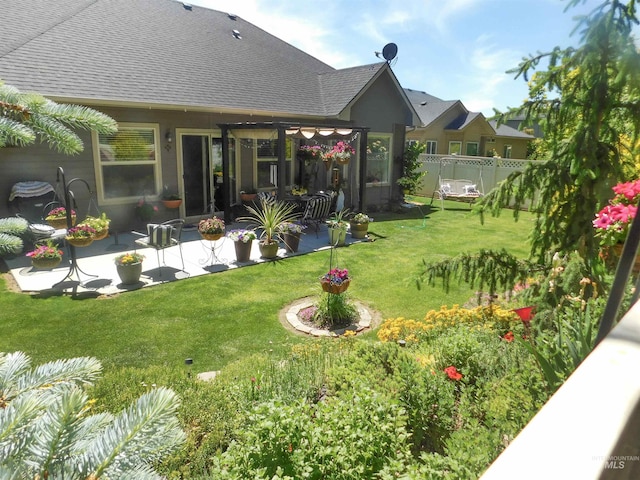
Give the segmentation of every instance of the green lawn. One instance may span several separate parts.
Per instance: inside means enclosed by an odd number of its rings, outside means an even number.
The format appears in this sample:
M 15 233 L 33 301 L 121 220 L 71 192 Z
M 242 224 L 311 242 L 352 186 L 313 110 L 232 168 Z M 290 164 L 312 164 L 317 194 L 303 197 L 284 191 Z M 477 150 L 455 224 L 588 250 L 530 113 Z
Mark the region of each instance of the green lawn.
M 288 350 L 291 344 L 308 340 L 284 330 L 278 319 L 278 312 L 290 302 L 298 298 L 320 293 L 318 278 L 329 266 L 329 251 L 222 272 L 167 284 L 103 299 L 76 299 L 66 296 L 44 298 L 9 292 L 4 282 L 0 286 L 0 351 L 23 351 L 32 357 L 34 364 L 55 359 L 89 355 L 97 357 L 106 368 L 117 366 L 182 365 L 185 358 L 192 357 L 197 371 L 216 370 L 247 354 L 272 350 L 276 352 Z M 436 261 L 461 252 L 487 248 L 506 248 L 513 253 L 525 257 L 529 251 L 527 237 L 532 224 L 531 216 L 524 212 L 516 224 L 507 211 L 499 218 L 488 218 L 483 226 L 463 203 L 447 203 L 448 209 L 442 212 L 435 203 L 433 209 L 424 208 L 428 216 L 424 220 L 417 208 L 404 213 L 372 215 L 374 220 L 369 229 L 374 242 L 358 244 L 336 250 L 339 267 L 348 268 L 353 279 L 350 294 L 381 313 L 383 319 L 392 317 L 421 318 L 430 309 L 467 301 L 474 293 L 465 285 L 455 285 L 447 295 L 439 286 L 417 289 L 413 280 L 423 260 Z

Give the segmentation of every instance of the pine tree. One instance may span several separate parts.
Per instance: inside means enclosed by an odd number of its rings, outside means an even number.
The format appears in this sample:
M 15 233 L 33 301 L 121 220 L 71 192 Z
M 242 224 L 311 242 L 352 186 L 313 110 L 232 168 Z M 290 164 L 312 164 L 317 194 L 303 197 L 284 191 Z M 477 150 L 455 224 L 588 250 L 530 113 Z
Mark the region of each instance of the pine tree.
M 580 45 L 576 48 L 559 48 L 525 58 L 513 73 L 529 81 L 529 99 L 520 107 L 503 114 L 497 111 L 499 123 L 516 114 L 525 114 L 525 124 L 539 121 L 544 129 L 545 143 L 550 150 L 550 160 L 533 162 L 522 172 L 514 172 L 479 202 L 479 213 L 499 215 L 504 208 L 511 207 L 517 221 L 519 211 L 528 203 L 535 216 L 535 224 L 531 234 L 531 258 L 540 265 L 526 267 L 542 272 L 551 270 L 550 260 L 556 251 L 561 255 L 578 252 L 589 275 L 597 273 L 598 245 L 592 222 L 596 214 L 609 197 L 612 184 L 628 179 L 629 171 L 637 171 L 630 165 L 640 156 L 640 54 L 631 33 L 632 27 L 638 24 L 635 0 L 606 0 L 586 16 L 578 17 L 575 31 L 580 30 Z M 489 286 L 491 294 L 510 289 L 525 273 L 522 262 L 507 252 L 482 251 L 477 254 L 466 254 L 435 265 L 425 265 L 417 283 L 442 278 L 446 287 L 452 276 L 470 283 Z M 542 61 L 548 61 L 548 70 L 535 71 Z M 569 0 L 567 10 L 585 1 Z
M 41 479 L 50 478 L 83 479 L 113 478 L 150 479 L 161 478 L 153 471 L 152 464 L 173 451 L 184 441 L 185 435 L 179 427 L 176 412 L 179 403 L 174 392 L 165 388 L 158 388 L 143 395 L 127 409 L 115 415 L 107 413 L 88 415 L 91 403 L 82 388 L 96 380 L 102 367 L 96 359 L 87 357 L 56 361 L 31 368 L 30 360 L 22 351 L 9 354 L 0 353 L 0 479 Z
M 628 0 L 626 4 L 618 0 L 607 0 L 586 16 L 578 17 L 576 29 L 580 31 L 580 46 L 576 48 L 555 48 L 552 52 L 534 55 L 524 59 L 514 73 L 527 79 L 531 76 L 529 99 L 520 107 L 500 116 L 499 121 L 513 114 L 525 114 L 527 121 L 542 121 L 546 144 L 551 147 L 550 160 L 531 164 L 525 171 L 513 174 L 481 202 L 481 208 L 496 215 L 511 203 L 515 205 L 515 214 L 528 200 L 537 217 L 532 234 L 531 255 L 541 260 L 550 251 L 570 252 L 577 249 L 588 264 L 597 254 L 597 245 L 592 224 L 595 215 L 610 195 L 610 187 L 625 178 L 630 170 L 628 163 L 638 156 L 638 143 L 640 127 L 640 54 L 631 34 L 632 27 L 638 24 L 634 0 Z M 542 60 L 548 61 L 547 71 L 535 71 Z M 581 0 L 571 0 L 566 9 L 585 2 Z
M 45 141 L 53 148 L 64 154 L 77 154 L 83 150 L 83 143 L 73 129 L 87 129 L 94 130 L 100 133 L 116 133 L 117 125 L 113 119 L 102 113 L 88 107 L 70 104 L 59 104 L 34 93 L 22 93 L 14 87 L 4 84 L 0 79 L 0 148 L 10 145 L 23 146 L 31 144 L 39 137 L 41 141 Z

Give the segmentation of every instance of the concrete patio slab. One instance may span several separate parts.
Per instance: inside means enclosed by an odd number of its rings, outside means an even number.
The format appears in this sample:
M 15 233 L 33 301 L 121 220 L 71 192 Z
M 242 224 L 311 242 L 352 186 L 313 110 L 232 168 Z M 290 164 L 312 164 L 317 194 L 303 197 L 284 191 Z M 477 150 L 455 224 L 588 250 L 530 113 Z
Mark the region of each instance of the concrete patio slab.
M 257 242 L 254 241 L 249 262 L 236 262 L 234 242 L 225 237 L 215 242 L 201 239 L 196 227 L 183 229 L 182 238 L 182 249 L 184 260 L 184 271 L 182 267 L 178 247 L 173 247 L 165 250 L 160 252 L 160 267 L 156 258 L 156 250 L 149 248 L 135 249 L 134 240 L 139 237 L 131 233 L 112 235 L 103 240 L 94 242 L 88 247 L 76 248 L 77 268 L 71 271 L 69 249 L 64 248 L 63 262 L 57 268 L 42 270 L 32 267 L 29 258 L 23 255 L 5 261 L 18 286 L 23 292 L 92 293 L 96 295 L 112 295 L 160 284 L 257 264 L 274 260 L 261 258 Z M 118 277 L 114 260 L 117 255 L 136 250 L 145 256 L 142 275 L 139 283 L 134 285 L 123 285 Z M 330 249 L 326 226 L 321 226 L 319 233 L 311 232 L 302 236 L 298 253 L 287 253 L 282 246 L 278 251 L 278 260 L 317 251 Z M 246 228 L 246 225 L 234 224 L 227 226 L 227 231 L 237 228 Z M 348 234 L 347 245 L 369 240 L 352 240 Z

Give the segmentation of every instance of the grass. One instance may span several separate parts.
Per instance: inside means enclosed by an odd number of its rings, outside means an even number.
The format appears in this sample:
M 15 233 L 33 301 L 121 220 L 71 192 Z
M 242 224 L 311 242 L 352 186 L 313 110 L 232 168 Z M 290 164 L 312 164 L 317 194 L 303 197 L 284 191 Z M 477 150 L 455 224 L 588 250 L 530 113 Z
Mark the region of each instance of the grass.
M 320 293 L 318 277 L 329 268 L 329 252 L 318 252 L 281 261 L 261 264 L 171 283 L 103 299 L 76 299 L 66 296 L 41 297 L 9 292 L 4 282 L 0 286 L 0 351 L 8 352 L 20 350 L 32 357 L 34 364 L 61 358 L 90 355 L 98 358 L 105 367 L 181 366 L 186 358 L 193 358 L 195 371 L 218 370 L 229 363 L 252 353 L 289 351 L 291 344 L 309 341 L 306 337 L 292 334 L 279 323 L 278 312 L 294 299 Z M 523 214 L 517 224 L 506 212 L 501 218 L 488 218 L 482 226 L 477 216 L 472 215 L 466 205 L 451 202 L 445 211 L 424 207 L 425 219 L 417 207 L 401 214 L 376 214 L 368 229 L 375 242 L 357 244 L 336 250 L 337 265 L 348 269 L 353 279 L 350 289 L 351 295 L 381 313 L 383 318 L 397 317 L 422 318 L 428 310 L 467 301 L 475 293 L 466 285 L 454 285 L 448 294 L 440 286 L 416 288 L 413 280 L 423 261 L 437 261 L 452 255 L 481 248 L 504 248 L 523 257 L 528 253 L 527 235 L 532 224 L 530 214 Z M 376 333 L 367 333 L 373 340 Z

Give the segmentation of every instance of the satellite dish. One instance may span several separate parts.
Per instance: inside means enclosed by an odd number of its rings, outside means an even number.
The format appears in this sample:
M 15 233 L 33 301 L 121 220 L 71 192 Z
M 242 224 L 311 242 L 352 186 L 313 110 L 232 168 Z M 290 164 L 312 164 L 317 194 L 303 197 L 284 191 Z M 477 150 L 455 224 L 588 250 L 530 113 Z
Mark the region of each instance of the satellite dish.
M 398 49 L 396 44 L 394 43 L 390 43 L 386 45 L 385 45 L 382 51 L 382 54 L 384 58 L 387 62 L 390 62 L 396 57 Z

